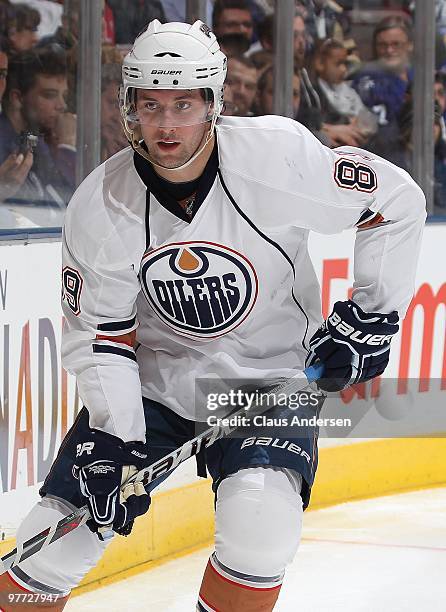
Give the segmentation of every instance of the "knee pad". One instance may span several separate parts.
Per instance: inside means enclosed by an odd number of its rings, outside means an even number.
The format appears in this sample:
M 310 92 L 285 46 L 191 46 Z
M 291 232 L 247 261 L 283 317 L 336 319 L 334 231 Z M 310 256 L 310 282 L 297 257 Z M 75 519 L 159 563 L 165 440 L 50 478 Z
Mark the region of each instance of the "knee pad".
M 242 469 L 224 479 L 220 484 L 217 492 L 215 549 L 218 560 L 227 567 L 247 575 L 262 577 L 271 577 L 283 574 L 285 568 L 293 559 L 300 541 L 302 521 L 302 499 L 300 494 L 302 482 L 300 474 L 289 469 L 266 466 Z
M 96 565 L 105 550 L 107 543 L 101 541 L 86 525 L 82 525 L 21 563 L 10 571 L 15 580 L 31 591 L 45 591 L 46 586 L 63 593 L 67 593 L 80 582 L 86 573 Z M 37 503 L 23 521 L 17 531 L 16 542 L 23 542 L 55 523 L 72 512 L 74 508 L 67 505 L 62 501 L 47 496 Z

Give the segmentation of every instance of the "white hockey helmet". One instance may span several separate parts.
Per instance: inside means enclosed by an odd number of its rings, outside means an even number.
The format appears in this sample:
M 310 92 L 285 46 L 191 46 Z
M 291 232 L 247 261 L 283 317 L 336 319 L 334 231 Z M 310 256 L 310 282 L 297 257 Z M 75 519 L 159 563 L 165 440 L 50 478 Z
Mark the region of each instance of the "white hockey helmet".
M 120 109 L 126 135 L 133 147 L 139 151 L 141 135 L 138 124 L 144 121 L 136 112 L 136 89 L 176 89 L 183 90 L 200 89 L 213 94 L 207 98 L 209 102 L 208 112 L 201 118 L 196 119 L 193 123 L 211 122 L 210 134 L 218 117 L 223 109 L 223 88 L 227 70 L 227 58 L 221 51 L 215 36 L 202 21 L 196 21 L 193 25 L 177 22 L 162 24 L 157 20 L 153 20 L 148 26 L 136 39 L 131 50 L 124 59 L 122 70 L 123 84 L 120 91 Z

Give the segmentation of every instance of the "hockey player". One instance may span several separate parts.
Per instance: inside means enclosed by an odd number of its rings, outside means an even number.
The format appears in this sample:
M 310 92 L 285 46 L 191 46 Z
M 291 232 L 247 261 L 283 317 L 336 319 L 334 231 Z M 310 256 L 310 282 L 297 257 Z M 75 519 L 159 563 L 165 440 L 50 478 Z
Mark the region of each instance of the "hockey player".
M 425 210 L 424 195 L 408 174 L 380 158 L 355 148 L 327 149 L 296 121 L 280 117 L 221 117 L 226 61 L 213 34 L 199 21 L 192 25 L 153 21 L 139 37 L 124 61 L 121 111 L 130 147 L 116 154 L 88 176 L 76 192 L 68 208 L 63 240 L 63 307 L 67 322 L 63 342 L 64 366 L 77 376 L 78 389 L 85 405 L 65 440 L 41 490 L 41 499 L 18 529 L 17 540 L 23 541 L 87 502 L 93 519 L 0 577 L 1 608 L 26 611 L 26 605 L 9 608 L 5 594 L 20 591 L 58 596 L 55 603 L 32 603 L 33 609 L 62 610 L 70 592 L 101 557 L 107 544 L 100 535 L 109 524 L 120 534 L 130 533 L 134 519 L 148 510 L 151 492 L 132 485 L 119 495 L 120 483 L 133 471 L 161 457 L 194 436 L 194 422 L 204 415 L 196 411 L 195 381 L 200 378 L 273 380 L 293 375 L 308 363 L 323 361 L 327 372 L 320 386 L 334 391 L 383 373 L 389 359 L 390 343 L 411 298 Z M 204 574 L 197 605 L 198 611 L 272 611 L 287 567 L 299 545 L 303 509 L 307 506 L 317 465 L 316 430 L 309 429 L 306 435 L 290 444 L 256 444 L 256 439 L 223 438 L 207 450 L 206 460 L 216 495 L 216 546 Z M 318 284 L 306 249 L 309 230 L 330 234 L 357 227 L 353 299 L 337 303 L 322 327 Z M 151 610 L 150 592 L 139 610 Z

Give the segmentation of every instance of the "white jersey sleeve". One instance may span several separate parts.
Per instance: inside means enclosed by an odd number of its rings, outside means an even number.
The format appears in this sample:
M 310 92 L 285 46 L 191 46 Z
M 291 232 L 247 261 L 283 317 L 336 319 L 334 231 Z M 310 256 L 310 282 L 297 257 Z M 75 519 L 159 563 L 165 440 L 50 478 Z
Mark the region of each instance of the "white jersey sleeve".
M 62 358 L 64 367 L 77 377 L 78 392 L 89 412 L 90 426 L 115 435 L 126 441 L 145 441 L 145 423 L 142 402 L 141 385 L 134 347 L 135 331 L 138 325 L 136 313 L 136 300 L 140 287 L 137 275 L 139 264 L 136 260 L 144 250 L 144 229 L 143 214 L 139 215 L 120 204 L 113 189 L 113 171 L 108 178 L 106 169 L 101 165 L 79 187 L 68 207 L 63 235 L 63 308 L 65 323 L 62 345 Z M 138 195 L 138 184 L 133 175 L 133 202 L 140 200 L 142 211 L 145 205 L 145 196 L 142 189 Z M 121 168 L 118 175 L 125 184 L 124 175 L 133 171 Z
M 345 227 L 357 227 L 354 254 L 354 281 L 352 299 L 366 312 L 376 312 L 389 313 L 395 309 L 402 319 L 413 295 L 417 263 L 421 244 L 421 237 L 426 217 L 426 206 L 424 194 L 407 172 L 387 161 L 366 151 L 352 147 L 342 147 L 332 151 L 320 144 L 320 169 L 325 165 L 324 179 L 330 198 L 341 197 L 347 203 L 359 203 L 363 208 L 358 219 L 352 218 Z
M 241 150 L 244 156 L 243 160 L 233 153 L 222 160 L 227 172 L 236 181 L 243 176 L 257 191 L 257 197 L 245 200 L 261 226 L 272 232 L 280 226 L 293 226 L 327 234 L 339 233 L 346 229 L 357 228 L 354 259 L 354 288 L 353 299 L 367 312 L 389 312 L 396 310 L 403 317 L 413 293 L 416 268 L 426 214 L 424 193 L 406 171 L 370 152 L 355 147 L 343 147 L 332 150 L 320 143 L 305 127 L 294 121 L 280 117 L 262 117 L 238 129 L 228 117 L 220 130 L 229 142 L 234 131 L 231 151 Z M 256 139 L 257 149 L 249 151 L 248 141 L 253 133 L 263 131 L 265 135 L 263 144 L 261 136 Z

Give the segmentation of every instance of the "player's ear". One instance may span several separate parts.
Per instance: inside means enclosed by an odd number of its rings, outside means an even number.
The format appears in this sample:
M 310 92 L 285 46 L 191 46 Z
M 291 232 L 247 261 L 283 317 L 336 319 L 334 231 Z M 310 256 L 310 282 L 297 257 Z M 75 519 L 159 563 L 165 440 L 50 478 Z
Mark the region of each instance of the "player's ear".
M 214 100 L 213 93 L 211 93 L 210 97 L 207 101 L 208 107 L 206 119 L 206 121 L 210 121 L 212 120 L 215 106 Z

